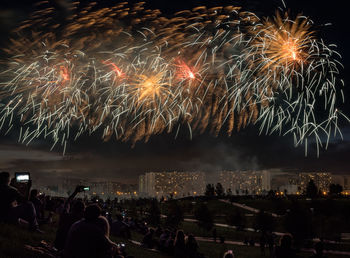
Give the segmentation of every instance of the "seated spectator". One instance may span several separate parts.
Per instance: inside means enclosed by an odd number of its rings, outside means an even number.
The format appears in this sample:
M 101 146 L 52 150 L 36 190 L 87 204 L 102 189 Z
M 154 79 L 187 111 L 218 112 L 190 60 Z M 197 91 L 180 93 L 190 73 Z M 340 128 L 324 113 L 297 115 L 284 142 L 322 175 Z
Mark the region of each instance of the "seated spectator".
M 159 249 L 162 251 L 166 251 L 166 243 L 170 235 L 170 234 L 169 230 L 164 230 L 160 236 L 159 243 Z
M 260 248 L 261 256 L 265 256 L 265 248 L 267 240 L 267 236 L 265 231 L 262 231 L 262 233 L 259 240 Z
M 171 232 L 168 239 L 165 244 L 166 251 L 169 255 L 173 255 L 174 251 L 174 246 L 175 236 L 176 236 L 174 232 Z
M 186 253 L 185 238 L 184 232 L 182 230 L 178 230 L 176 234 L 176 236 L 174 244 L 174 257 L 176 257 L 181 258 L 186 257 Z
M 195 258 L 198 257 L 198 244 L 195 238 L 191 233 L 187 238 L 186 244 L 185 245 L 186 249 L 187 257 L 191 258 Z
M 292 237 L 289 235 L 283 235 L 283 236 L 280 241 L 280 246 L 276 247 L 275 257 L 278 258 L 291 258 L 295 257 L 296 254 L 294 249 L 292 249 Z
M 42 197 L 37 189 L 32 189 L 30 193 L 29 201 L 32 202 L 35 208 L 37 216 L 37 220 L 40 226 L 41 225 L 49 223 L 52 223 L 52 218 L 54 213 L 51 210 L 49 213 L 47 217 L 45 217 L 45 204 L 40 197 Z
M 272 232 L 268 232 L 266 237 L 268 238 L 266 239 L 269 250 L 269 254 L 271 258 L 272 257 L 274 252 L 274 248 L 275 242 L 274 244 L 275 240 L 275 236 Z
M 37 216 L 38 219 L 42 219 L 44 218 L 43 205 L 42 201 L 38 198 L 39 193 L 37 189 L 32 189 L 30 192 L 29 202 L 30 200 L 33 204 L 35 208 Z
M 223 258 L 234 258 L 234 255 L 232 250 L 227 251 L 224 255 Z
M 38 225 L 36 211 L 33 203 L 28 201 L 29 193 L 31 186 L 31 179 L 26 183 L 20 183 L 24 184 L 26 191 L 25 195 L 23 195 L 14 187 L 10 186 L 10 174 L 7 172 L 1 172 L 0 175 L 0 220 L 5 222 L 17 224 L 23 222 L 29 224 L 30 230 L 41 232 L 38 228 Z
M 155 231 L 154 233 L 157 238 L 159 238 L 163 231 L 161 227 L 159 226 L 158 226 Z
M 113 257 L 117 252 L 117 245 L 109 239 L 109 226 L 108 222 L 105 218 L 100 216 L 101 210 L 97 205 L 89 205 L 85 210 L 83 219 L 73 224 L 70 229 L 68 235 L 65 245 L 64 252 L 64 258 L 77 258 L 82 257 L 97 258 L 104 257 L 102 258 Z
M 114 236 L 121 237 L 130 238 L 131 234 L 129 228 L 129 226 L 125 223 L 123 222 L 123 218 L 120 214 L 118 215 L 116 220 L 112 222 L 112 233 Z
M 323 255 L 323 253 L 324 247 L 322 242 L 317 242 L 315 245 L 315 254 L 310 257 L 313 258 L 325 258 L 327 257 Z
M 64 247 L 67 236 L 71 226 L 76 222 L 82 219 L 84 214 L 85 206 L 83 202 L 78 200 L 77 200 L 73 203 L 72 207 L 69 212 L 65 212 L 60 215 L 59 223 L 56 234 L 54 245 L 58 250 L 62 250 Z
M 112 225 L 113 221 L 111 212 L 107 212 L 106 210 L 105 214 L 105 218 L 106 217 L 110 225 Z
M 149 229 L 148 233 L 145 235 L 142 241 L 142 246 L 148 248 L 152 249 L 154 246 L 154 238 L 153 240 L 154 231 L 153 229 Z

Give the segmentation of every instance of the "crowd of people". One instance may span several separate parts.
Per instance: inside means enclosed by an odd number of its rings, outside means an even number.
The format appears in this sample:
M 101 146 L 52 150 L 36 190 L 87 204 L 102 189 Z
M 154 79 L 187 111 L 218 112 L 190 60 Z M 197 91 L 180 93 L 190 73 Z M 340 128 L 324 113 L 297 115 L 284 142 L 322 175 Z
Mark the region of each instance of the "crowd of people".
M 112 216 L 112 212 L 116 207 L 114 202 L 105 202 L 89 201 L 77 198 L 77 194 L 83 191 L 83 186 L 77 186 L 73 193 L 67 198 L 58 198 L 54 199 L 48 196 L 41 195 L 37 189 L 31 189 L 31 180 L 19 183 L 11 179 L 9 172 L 0 172 L 0 222 L 23 226 L 34 232 L 45 234 L 40 228 L 41 225 L 53 223 L 53 218 L 55 214 L 59 216 L 55 240 L 52 244 L 51 256 L 68 258 L 89 257 L 128 257 L 124 243 L 116 243 L 111 240 L 111 235 L 128 240 L 130 240 L 132 231 L 138 232 L 144 236 L 140 245 L 145 248 L 160 252 L 172 257 L 183 258 L 200 258 L 208 256 L 200 252 L 198 242 L 193 234 L 185 234 L 183 230 L 158 227 L 149 227 L 146 222 L 132 217 L 125 216 L 124 212 L 120 207 L 118 215 Z M 265 246 L 269 249 L 269 256 L 275 258 L 289 258 L 296 257 L 296 253 L 292 246 L 292 238 L 289 234 L 282 237 L 279 245 L 275 245 L 270 233 L 263 232 L 260 239 L 261 256 L 265 256 Z M 324 258 L 322 242 L 316 244 L 314 258 Z M 226 250 L 222 257 L 227 258 L 237 257 L 232 250 Z M 219 242 L 223 243 L 225 239 L 221 238 Z M 215 230 L 215 241 L 217 236 Z
M 178 230 L 175 232 L 168 229 L 162 229 L 159 227 L 155 230 L 150 228 L 145 235 L 142 241 L 142 246 L 146 248 L 156 249 L 170 256 L 181 258 L 179 257 L 187 257 L 200 258 L 205 256 L 198 251 L 199 247 L 197 242 L 195 238 L 192 234 L 186 235 L 182 230 Z

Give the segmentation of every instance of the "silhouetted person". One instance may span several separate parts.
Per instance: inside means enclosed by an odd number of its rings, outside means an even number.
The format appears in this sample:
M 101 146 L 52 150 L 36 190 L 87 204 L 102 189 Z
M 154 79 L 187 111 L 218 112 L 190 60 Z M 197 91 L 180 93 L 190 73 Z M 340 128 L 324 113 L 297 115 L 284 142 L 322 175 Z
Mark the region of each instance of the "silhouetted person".
M 266 234 L 267 233 L 263 232 L 262 233 L 259 240 L 261 255 L 264 256 L 265 256 L 265 248 L 267 240 L 266 238 L 267 238 Z
M 81 201 L 77 200 L 73 202 L 74 197 L 83 190 L 81 186 L 77 186 L 75 190 L 68 198 L 64 204 L 63 208 L 59 210 L 61 210 L 58 227 L 56 232 L 56 236 L 54 244 L 55 248 L 59 250 L 63 250 L 67 236 L 71 226 L 76 222 L 82 219 L 84 215 L 85 208 L 85 204 Z
M 292 237 L 288 235 L 284 235 L 281 239 L 280 244 L 280 246 L 276 247 L 276 251 L 275 256 L 277 258 L 294 258 L 295 256 L 295 252 L 292 248 Z
M 223 258 L 234 258 L 234 255 L 232 250 L 227 251 L 224 255 Z
M 48 216 L 45 219 L 45 203 L 40 197 L 39 191 L 36 189 L 32 189 L 30 192 L 30 194 L 29 201 L 32 202 L 35 208 L 37 217 L 37 220 L 39 224 L 40 225 L 53 222 L 52 221 L 52 218 L 54 213 L 51 211 L 50 211 Z
M 217 236 L 217 232 L 215 227 L 212 232 L 214 242 L 216 242 Z
M 170 235 L 170 234 L 169 230 L 163 230 L 163 232 L 160 236 L 159 241 L 159 249 L 162 251 L 166 251 L 166 243 Z
M 176 257 L 181 258 L 186 257 L 185 238 L 185 236 L 183 231 L 182 230 L 178 230 L 176 234 L 176 235 L 174 243 L 174 257 Z
M 123 217 L 121 215 L 117 215 L 117 219 L 113 221 L 111 226 L 112 230 L 112 234 L 115 236 L 120 237 L 130 238 L 131 236 L 130 230 L 128 225 L 123 221 Z
M 169 255 L 173 255 L 174 251 L 174 245 L 175 237 L 176 237 L 175 233 L 171 232 L 168 239 L 165 244 L 165 249 L 166 247 L 167 252 Z
M 313 258 L 325 258 L 327 257 L 323 255 L 323 253 L 324 247 L 322 242 L 319 242 L 315 244 L 315 254 L 310 257 Z
M 144 246 L 144 247 L 152 249 L 154 246 L 154 242 L 153 238 L 154 234 L 154 230 L 153 229 L 149 229 L 149 230 L 144 237 L 142 241 L 142 246 Z
M 69 231 L 64 250 L 64 258 L 83 258 L 87 257 L 92 258 L 100 258 L 113 257 L 114 253 L 116 250 L 116 246 L 113 242 L 109 240 L 108 236 L 109 232 L 109 226 L 108 222 L 104 217 L 100 217 L 101 209 L 96 205 L 89 205 L 85 210 L 84 214 L 84 218 L 77 222 L 72 225 Z
M 54 245 L 58 250 L 62 250 L 64 247 L 67 236 L 71 226 L 76 222 L 82 219 L 84 214 L 85 206 L 83 202 L 79 200 L 76 200 L 72 205 L 70 212 L 61 214 L 59 221 L 59 223 L 56 234 L 56 238 L 54 244 Z
M 43 205 L 42 201 L 38 198 L 38 195 L 39 193 L 37 189 L 32 189 L 30 192 L 29 202 L 30 200 L 33 204 L 35 208 L 37 216 L 39 219 L 43 219 L 44 218 Z
M 274 253 L 274 234 L 272 232 L 268 232 L 267 237 L 266 235 L 267 239 L 267 244 L 269 249 L 269 253 L 270 257 L 273 257 Z
M 25 187 L 26 189 L 26 194 L 22 195 L 15 187 L 10 186 L 10 174 L 7 172 L 1 172 L 0 175 L 0 220 L 9 223 L 19 224 L 22 221 L 26 221 L 29 225 L 31 230 L 39 231 L 35 207 L 34 207 L 33 203 L 28 201 L 29 193 L 31 186 L 31 181 L 29 180 Z
M 249 238 L 246 236 L 245 235 L 244 242 L 243 243 L 248 246 L 249 244 Z
M 251 246 L 255 246 L 255 242 L 254 238 L 251 238 L 249 241 L 249 245 Z
M 195 258 L 198 257 L 198 244 L 195 238 L 191 233 L 187 238 L 186 244 L 185 245 L 186 249 L 187 257 L 191 258 Z

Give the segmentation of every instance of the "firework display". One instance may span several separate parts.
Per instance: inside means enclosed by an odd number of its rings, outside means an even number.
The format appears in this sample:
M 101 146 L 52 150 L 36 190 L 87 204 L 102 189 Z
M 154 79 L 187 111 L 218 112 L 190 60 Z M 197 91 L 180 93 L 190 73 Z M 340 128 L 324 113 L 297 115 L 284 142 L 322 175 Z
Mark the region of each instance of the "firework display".
M 55 9 L 45 1 L 38 4 L 38 10 L 15 31 L 6 52 L 9 57 L 6 61 L 7 68 L 1 72 L 3 78 L 0 87 L 0 126 L 5 133 L 15 127 L 20 126 L 19 140 L 24 143 L 29 143 L 36 138 L 43 137 L 51 139 L 54 147 L 58 142 L 64 146 L 68 140 L 76 139 L 83 134 L 100 134 L 104 141 L 114 138 L 134 144 L 138 141 L 148 141 L 151 136 L 165 132 L 178 132 L 184 126 L 190 134 L 208 131 L 215 135 L 225 130 L 229 136 L 249 124 L 259 127 L 261 133 L 293 134 L 296 145 L 305 144 L 310 137 L 314 137 L 317 146 L 322 146 L 322 135 L 329 139 L 332 133 L 340 132 L 338 125 L 339 118 L 348 118 L 336 108 L 337 100 L 342 94 L 343 81 L 337 77 L 341 68 L 340 57 L 332 45 L 327 45 L 314 33 L 312 21 L 302 15 L 292 18 L 285 14 L 276 13 L 273 18 L 261 18 L 239 7 L 229 6 L 209 8 L 202 6 L 176 13 L 170 17 L 163 16 L 159 10 L 146 9 L 143 2 L 132 4 L 124 2 L 111 7 L 100 7 L 94 2 L 86 5 L 76 2 L 70 8 L 64 23 L 58 23 L 55 18 Z M 321 114 L 316 114 L 316 110 L 322 110 Z

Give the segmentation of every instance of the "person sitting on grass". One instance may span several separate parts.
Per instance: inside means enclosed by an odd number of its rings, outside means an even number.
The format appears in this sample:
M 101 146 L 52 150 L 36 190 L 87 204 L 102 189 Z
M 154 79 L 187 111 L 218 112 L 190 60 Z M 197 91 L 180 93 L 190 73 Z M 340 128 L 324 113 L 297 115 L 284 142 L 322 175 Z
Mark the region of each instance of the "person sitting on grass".
M 176 236 L 174 244 L 174 257 L 176 257 L 181 258 L 186 257 L 186 253 L 185 238 L 184 232 L 182 230 L 178 230 L 176 234 Z
M 296 255 L 295 251 L 292 247 L 292 237 L 289 235 L 283 235 L 280 241 L 280 246 L 276 247 L 275 253 L 275 257 L 278 258 L 294 258 Z
M 227 253 L 226 251 L 223 257 L 224 258 L 234 258 L 234 254 L 232 250 L 228 250 Z
M 142 245 L 143 247 L 151 249 L 154 248 L 155 244 L 153 237 L 154 237 L 154 231 L 152 228 L 150 229 L 149 230 L 144 237 L 142 241 Z
M 67 236 L 71 226 L 76 222 L 82 219 L 84 214 L 85 206 L 83 202 L 79 200 L 77 200 L 73 203 L 72 207 L 69 212 L 60 215 L 59 224 L 56 232 L 56 236 L 54 244 L 55 248 L 59 250 L 63 250 Z
M 30 194 L 29 201 L 32 202 L 35 208 L 39 225 L 48 224 L 48 223 L 52 223 L 52 218 L 54 213 L 50 211 L 47 217 L 45 217 L 45 204 L 40 197 L 42 197 L 37 189 L 32 189 L 30 192 Z
M 192 234 L 189 234 L 187 238 L 186 244 L 185 245 L 186 249 L 187 257 L 192 258 L 194 258 L 199 257 L 198 248 L 198 244 L 195 238 Z
M 28 201 L 30 188 L 32 183 L 30 179 L 27 183 L 22 183 L 25 189 L 25 195 L 23 195 L 14 187 L 10 185 L 10 174 L 7 172 L 1 172 L 0 175 L 0 220 L 7 223 L 22 224 L 29 224 L 29 229 L 33 231 L 43 232 L 39 230 L 37 219 L 36 211 L 33 203 Z
M 111 226 L 112 230 L 112 234 L 115 236 L 119 237 L 130 238 L 131 235 L 129 227 L 123 220 L 123 218 L 119 213 L 116 217 L 118 218 L 116 220 L 112 222 Z
M 32 202 L 35 208 L 38 220 L 39 219 L 43 219 L 44 217 L 43 205 L 42 201 L 38 198 L 39 192 L 37 189 L 33 189 L 30 191 L 29 200 L 31 202 Z
M 163 230 L 163 232 L 160 236 L 159 241 L 159 247 L 160 251 L 164 251 L 165 253 L 166 249 L 166 242 L 168 239 L 170 235 L 170 231 L 168 229 L 164 229 L 166 230 Z
M 64 258 L 83 258 L 87 257 L 92 258 L 97 258 L 101 257 L 105 258 L 110 257 L 114 257 L 114 255 L 118 254 L 118 246 L 113 242 L 109 238 L 109 225 L 107 219 L 101 216 L 101 210 L 98 205 L 92 204 L 94 205 L 90 205 L 85 209 L 84 218 L 77 222 L 72 225 L 69 231 L 67 239 L 65 244 L 64 251 Z
M 327 257 L 323 255 L 323 253 L 324 247 L 322 242 L 317 242 L 315 245 L 315 254 L 310 257 L 313 258 L 325 258 Z

